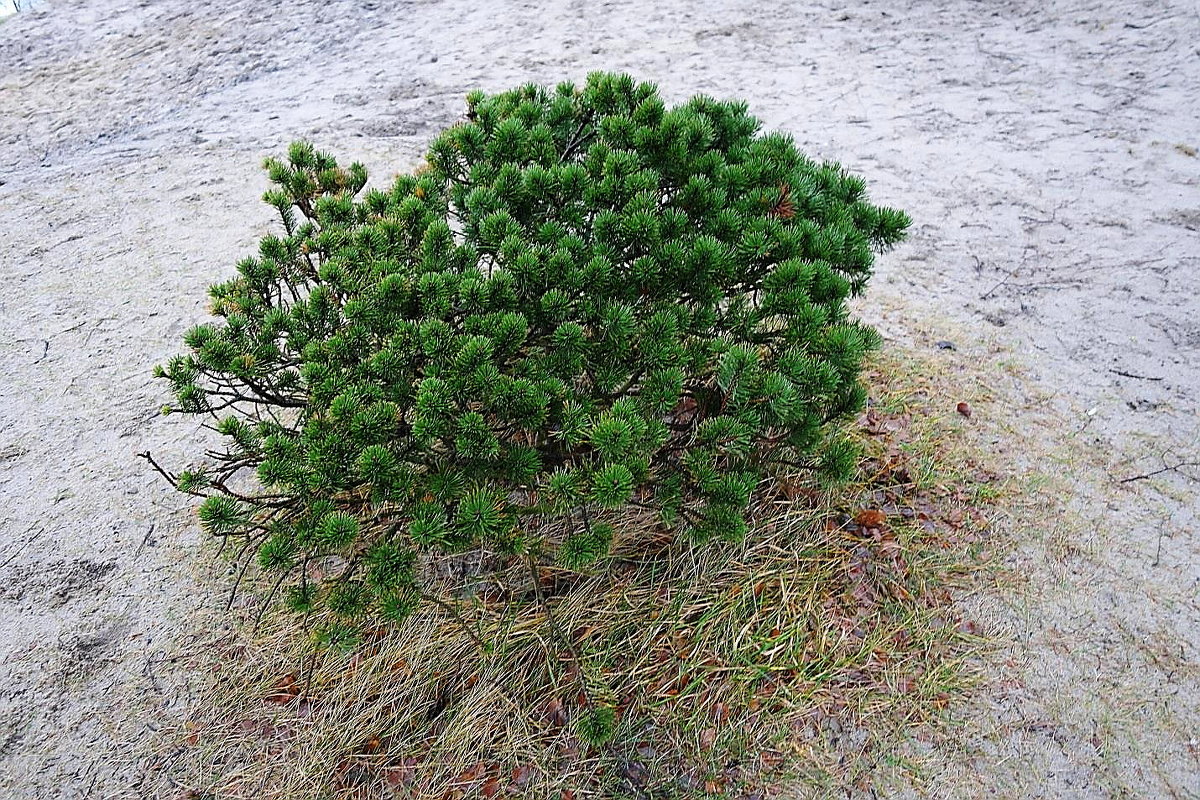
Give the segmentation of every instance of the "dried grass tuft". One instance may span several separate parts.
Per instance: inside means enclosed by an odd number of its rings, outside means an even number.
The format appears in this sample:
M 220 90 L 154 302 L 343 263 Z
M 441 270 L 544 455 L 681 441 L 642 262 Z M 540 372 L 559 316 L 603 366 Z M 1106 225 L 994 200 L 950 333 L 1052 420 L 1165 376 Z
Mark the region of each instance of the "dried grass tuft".
M 746 797 L 867 785 L 883 771 L 920 772 L 898 744 L 919 728 L 944 720 L 946 707 L 976 679 L 971 660 L 987 643 L 973 622 L 963 619 L 956 599 L 988 561 L 990 508 L 1012 488 L 980 465 L 958 444 L 965 420 L 955 403 L 987 404 L 987 390 L 930 361 L 890 352 L 877 359 L 867 384 L 875 388 L 870 409 L 855 426 L 867 454 L 858 483 L 828 491 L 803 476 L 785 476 L 759 494 L 753 533 L 744 542 L 693 549 L 643 516 L 630 515 L 603 570 L 586 576 L 543 568 L 540 587 L 570 645 L 558 640 L 536 600 L 531 577 L 517 568 L 493 585 L 475 586 L 450 609 L 431 606 L 400 628 L 379 628 L 350 654 L 315 649 L 310 634 L 284 613 L 269 612 L 255 628 L 256 603 L 238 604 L 233 625 L 218 621 L 193 649 L 192 666 L 209 676 L 187 723 L 167 737 L 176 745 L 159 772 L 192 798 L 423 797 Z M 618 736 L 600 749 L 584 744 L 575 727 L 586 706 L 581 681 L 591 697 L 617 709 Z M 493 646 L 481 653 L 475 637 Z

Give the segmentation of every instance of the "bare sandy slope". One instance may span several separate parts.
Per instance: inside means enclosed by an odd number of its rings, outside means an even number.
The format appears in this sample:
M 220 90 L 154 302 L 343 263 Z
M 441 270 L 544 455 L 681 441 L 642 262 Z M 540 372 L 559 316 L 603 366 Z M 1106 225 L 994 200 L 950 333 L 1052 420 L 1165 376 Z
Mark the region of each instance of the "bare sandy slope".
M 9 798 L 143 796 L 138 759 L 157 726 L 182 702 L 172 631 L 200 606 L 221 602 L 217 590 L 188 582 L 199 535 L 189 524 L 187 504 L 157 481 L 133 455 L 148 448 L 177 462 L 200 440 L 194 421 L 161 418 L 149 367 L 175 351 L 182 330 L 202 315 L 205 286 L 224 275 L 269 225 L 258 163 L 297 136 L 369 165 L 377 182 L 414 165 L 431 134 L 458 118 L 466 90 L 575 79 L 594 69 L 624 69 L 659 82 L 671 100 L 696 92 L 745 97 L 769 127 L 788 129 L 813 155 L 837 159 L 870 179 L 875 200 L 906 208 L 917 221 L 910 241 L 883 261 L 864 312 L 906 342 L 915 319 L 946 318 L 965 332 L 956 358 L 997 358 L 971 341 L 998 340 L 1030 376 L 1017 390 L 1030 420 L 1029 441 L 996 446 L 1078 454 L 1060 468 L 1085 534 L 1028 536 L 1010 563 L 1027 585 L 979 600 L 994 628 L 1015 642 L 986 692 L 967 710 L 961 749 L 941 748 L 929 779 L 933 796 L 1074 797 L 1196 797 L 1200 789 L 1200 637 L 1196 467 L 1121 484 L 1116 479 L 1200 459 L 1200 158 L 1200 13 L 1193 2 L 895 0 L 885 3 L 685 2 L 297 2 L 269 4 L 96 1 L 56 3 L 0 23 L 0 795 Z M 1031 455 L 1031 469 L 1054 463 Z

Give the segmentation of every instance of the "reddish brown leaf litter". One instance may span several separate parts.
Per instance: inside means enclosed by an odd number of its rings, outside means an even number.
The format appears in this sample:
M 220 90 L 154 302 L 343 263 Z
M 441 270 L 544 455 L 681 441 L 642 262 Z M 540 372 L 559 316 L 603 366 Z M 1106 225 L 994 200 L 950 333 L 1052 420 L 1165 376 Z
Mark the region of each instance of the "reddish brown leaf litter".
M 876 509 L 864 509 L 857 512 L 854 517 L 855 522 L 864 528 L 881 528 L 886 522 L 886 515 L 882 510 Z

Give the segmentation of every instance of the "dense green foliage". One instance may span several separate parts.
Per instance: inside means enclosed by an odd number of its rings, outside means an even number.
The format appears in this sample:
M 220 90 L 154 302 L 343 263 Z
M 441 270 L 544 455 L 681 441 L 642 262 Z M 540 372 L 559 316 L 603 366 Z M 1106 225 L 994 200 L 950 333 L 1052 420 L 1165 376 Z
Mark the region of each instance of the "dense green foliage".
M 743 536 L 751 495 L 780 463 L 844 475 L 854 467 L 854 453 L 838 439 L 836 422 L 863 406 L 859 366 L 878 336 L 847 316 L 846 299 L 864 288 L 876 252 L 900 240 L 909 220 L 903 213 L 868 203 L 862 179 L 804 157 L 783 133 L 762 134 L 743 104 L 699 97 L 667 109 L 653 86 L 622 75 L 593 74 L 584 88 L 528 86 L 496 95 L 470 94 L 467 118 L 432 142 L 426 167 L 383 190 L 363 191 L 368 175 L 300 142 L 266 167 L 274 187 L 264 198 L 279 211 L 283 232 L 262 238 L 258 255 L 239 262 L 237 277 L 211 288 L 213 321 L 186 332 L 188 352 L 158 370 L 173 386 L 176 411 L 211 415 L 226 444 L 200 468 L 177 476 L 178 489 L 205 497 L 198 514 L 206 532 L 240 539 L 265 570 L 278 572 L 296 610 L 323 606 L 349 618 L 373 611 L 401 619 L 420 601 L 423 557 L 480 548 L 499 554 L 555 558 L 567 568 L 581 569 L 606 555 L 628 506 L 651 509 L 698 542 Z M 323 580 L 309 578 L 321 562 Z

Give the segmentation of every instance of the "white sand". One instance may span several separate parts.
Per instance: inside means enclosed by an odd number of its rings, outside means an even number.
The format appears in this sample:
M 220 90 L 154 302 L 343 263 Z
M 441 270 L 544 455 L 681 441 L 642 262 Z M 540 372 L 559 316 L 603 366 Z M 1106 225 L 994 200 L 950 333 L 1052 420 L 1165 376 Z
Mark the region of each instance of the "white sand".
M 8 798 L 146 796 L 138 755 L 183 700 L 172 632 L 200 606 L 221 602 L 217 588 L 192 586 L 185 577 L 198 549 L 186 502 L 155 479 L 133 453 L 150 448 L 176 463 L 201 440 L 194 421 L 157 417 L 163 391 L 149 379 L 150 366 L 177 350 L 180 333 L 203 314 L 204 293 L 268 227 L 259 162 L 298 136 L 372 168 L 376 183 L 414 165 L 430 135 L 458 118 L 466 90 L 582 78 L 591 69 L 622 69 L 658 81 L 671 101 L 695 92 L 744 97 L 769 126 L 786 129 L 813 155 L 837 159 L 869 179 L 875 200 L 903 207 L 917 220 L 910 242 L 883 259 L 872 290 L 879 304 L 907 308 L 883 321 L 889 335 L 905 339 L 908 319 L 937 316 L 1010 346 L 1030 370 L 1027 391 L 1063 422 L 1054 437 L 1088 437 L 1119 477 L 1200 458 L 1200 232 L 1200 89 L 1200 12 L 1192 1 L 906 0 L 797 4 L 781 2 L 388 2 L 192 3 L 56 2 L 0 21 L 0 795 Z M 1193 797 L 1200 788 L 1200 610 L 1197 606 L 1197 468 L 1119 487 L 1101 470 L 1083 465 L 1076 476 L 1080 512 L 1097 518 L 1096 533 L 1070 547 L 1030 542 L 1015 565 L 1031 576 L 1029 592 L 996 611 L 998 628 L 1016 637 L 1011 662 L 971 707 L 962 752 L 942 752 L 933 796 L 1074 797 Z

